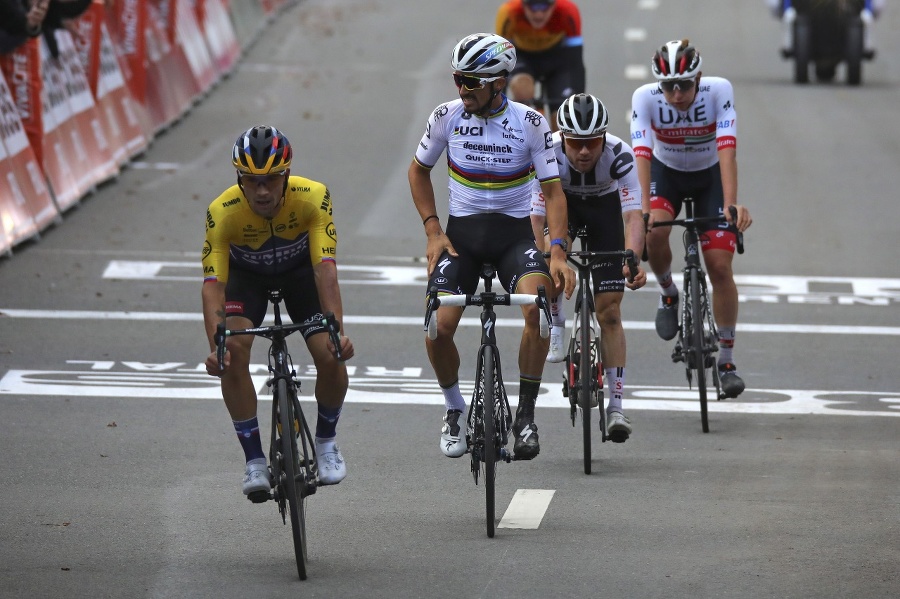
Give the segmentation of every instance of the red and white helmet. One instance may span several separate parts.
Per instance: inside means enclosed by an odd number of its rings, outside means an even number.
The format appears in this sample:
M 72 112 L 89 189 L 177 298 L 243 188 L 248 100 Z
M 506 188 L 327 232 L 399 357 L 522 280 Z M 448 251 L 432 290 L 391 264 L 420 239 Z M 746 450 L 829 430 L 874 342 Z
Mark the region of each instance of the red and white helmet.
M 695 77 L 700 72 L 702 60 L 698 51 L 690 44 L 688 39 L 670 41 L 658 49 L 652 58 L 651 67 L 655 79 L 663 81 L 668 80 L 690 79 Z

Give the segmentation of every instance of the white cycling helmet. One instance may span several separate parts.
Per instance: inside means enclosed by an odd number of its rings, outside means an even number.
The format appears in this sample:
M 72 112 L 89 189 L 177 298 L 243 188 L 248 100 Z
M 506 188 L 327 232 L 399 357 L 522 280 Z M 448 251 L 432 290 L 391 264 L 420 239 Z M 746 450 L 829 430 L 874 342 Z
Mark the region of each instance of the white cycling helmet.
M 499 35 L 487 33 L 476 33 L 463 38 L 453 49 L 451 57 L 451 66 L 453 70 L 466 74 L 494 76 L 504 76 L 509 74 L 516 65 L 516 51 L 513 44 Z
M 700 71 L 702 60 L 698 51 L 692 46 L 687 39 L 670 41 L 657 50 L 652 59 L 651 66 L 654 77 L 661 81 L 687 79 L 694 78 Z
M 602 136 L 608 128 L 608 112 L 602 102 L 592 94 L 574 94 L 566 99 L 560 106 L 557 112 L 556 119 L 558 129 L 566 135 L 579 136 Z

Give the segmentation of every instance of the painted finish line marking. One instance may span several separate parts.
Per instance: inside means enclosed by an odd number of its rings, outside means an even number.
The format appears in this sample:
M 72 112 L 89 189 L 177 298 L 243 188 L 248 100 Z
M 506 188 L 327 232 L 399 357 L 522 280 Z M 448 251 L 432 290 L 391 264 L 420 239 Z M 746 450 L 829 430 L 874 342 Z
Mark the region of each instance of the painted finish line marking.
M 156 321 L 202 321 L 203 317 L 200 312 L 161 312 L 115 311 L 59 310 L 0 309 L 0 317 L 49 320 L 57 319 L 106 320 Z M 738 332 L 803 334 L 866 335 L 893 336 L 900 336 L 900 327 L 871 326 L 823 325 L 794 325 L 738 323 Z M 345 316 L 345 323 L 361 325 L 391 325 L 424 327 L 424 316 L 403 317 L 393 316 Z M 654 322 L 634 321 L 623 321 L 624 328 L 628 330 L 655 330 Z M 521 318 L 498 318 L 495 327 L 522 327 Z M 480 318 L 464 318 L 460 322 L 460 326 L 480 327 Z M 265 322 L 273 322 L 270 314 Z
M 497 527 L 512 529 L 538 529 L 556 490 L 528 489 L 517 489 L 506 511 Z
M 149 364 L 137 362 L 85 361 L 75 360 L 68 362 L 74 366 L 92 365 L 88 370 L 8 370 L 0 380 L 0 395 L 79 397 L 107 397 L 111 398 L 221 400 L 220 381 L 206 374 L 204 364 L 189 368 L 185 363 Z M 769 389 L 749 388 L 737 400 L 711 401 L 708 407 L 712 413 L 777 414 L 813 414 L 839 416 L 900 416 L 900 392 Z M 415 367 L 393 369 L 377 366 L 348 367 L 351 383 L 345 401 L 352 403 L 364 403 L 444 406 L 444 398 L 435 379 L 421 378 L 422 369 Z M 626 410 L 694 411 L 698 409 L 697 392 L 684 386 L 653 386 L 632 384 L 627 387 Z M 561 386 L 556 383 L 544 383 L 540 388 L 539 407 L 569 410 L 569 400 L 561 395 Z M 268 397 L 266 365 L 260 364 L 251 367 L 251 378 L 262 400 Z M 309 391 L 315 380 L 315 368 L 298 366 L 296 375 L 303 382 L 304 400 L 310 400 Z M 518 385 L 511 382 L 505 385 L 512 405 L 518 396 Z M 472 396 L 474 381 L 462 380 L 460 384 L 463 396 Z

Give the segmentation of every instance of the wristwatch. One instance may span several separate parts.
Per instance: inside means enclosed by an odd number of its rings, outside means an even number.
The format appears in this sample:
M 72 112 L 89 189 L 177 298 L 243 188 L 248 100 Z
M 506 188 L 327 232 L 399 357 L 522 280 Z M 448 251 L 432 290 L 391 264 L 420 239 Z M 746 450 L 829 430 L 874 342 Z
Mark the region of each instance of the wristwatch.
M 552 240 L 551 240 L 550 244 L 551 248 L 554 245 L 559 245 L 565 253 L 568 251 L 568 243 L 566 239 L 562 238 L 557 238 Z

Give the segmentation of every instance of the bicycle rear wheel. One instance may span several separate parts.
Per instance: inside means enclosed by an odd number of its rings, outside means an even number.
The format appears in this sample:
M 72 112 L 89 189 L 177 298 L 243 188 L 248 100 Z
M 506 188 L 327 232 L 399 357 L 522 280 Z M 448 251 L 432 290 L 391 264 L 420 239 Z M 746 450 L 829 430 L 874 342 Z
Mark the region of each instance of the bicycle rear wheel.
M 493 538 L 495 531 L 495 497 L 496 463 L 499 451 L 496 432 L 498 424 L 495 420 L 495 356 L 493 347 L 486 345 L 482 351 L 482 362 L 483 398 L 482 409 L 484 432 L 483 455 L 485 472 L 486 510 L 486 528 L 488 537 Z
M 691 364 L 697 375 L 697 384 L 699 392 L 702 429 L 704 433 L 709 433 L 708 417 L 706 375 L 704 345 L 705 341 L 703 311 L 703 298 L 700 281 L 700 270 L 692 269 L 690 275 L 691 329 L 687 340 L 691 345 L 689 357 L 692 361 Z
M 297 442 L 297 431 L 295 421 L 293 400 L 286 380 L 278 379 L 273 400 L 277 401 L 281 431 L 281 477 L 277 483 L 286 499 L 290 516 L 297 570 L 300 580 L 306 580 L 307 547 L 305 523 L 305 497 L 301 491 L 303 486 L 297 482 L 298 475 L 304 470 L 301 466 Z

